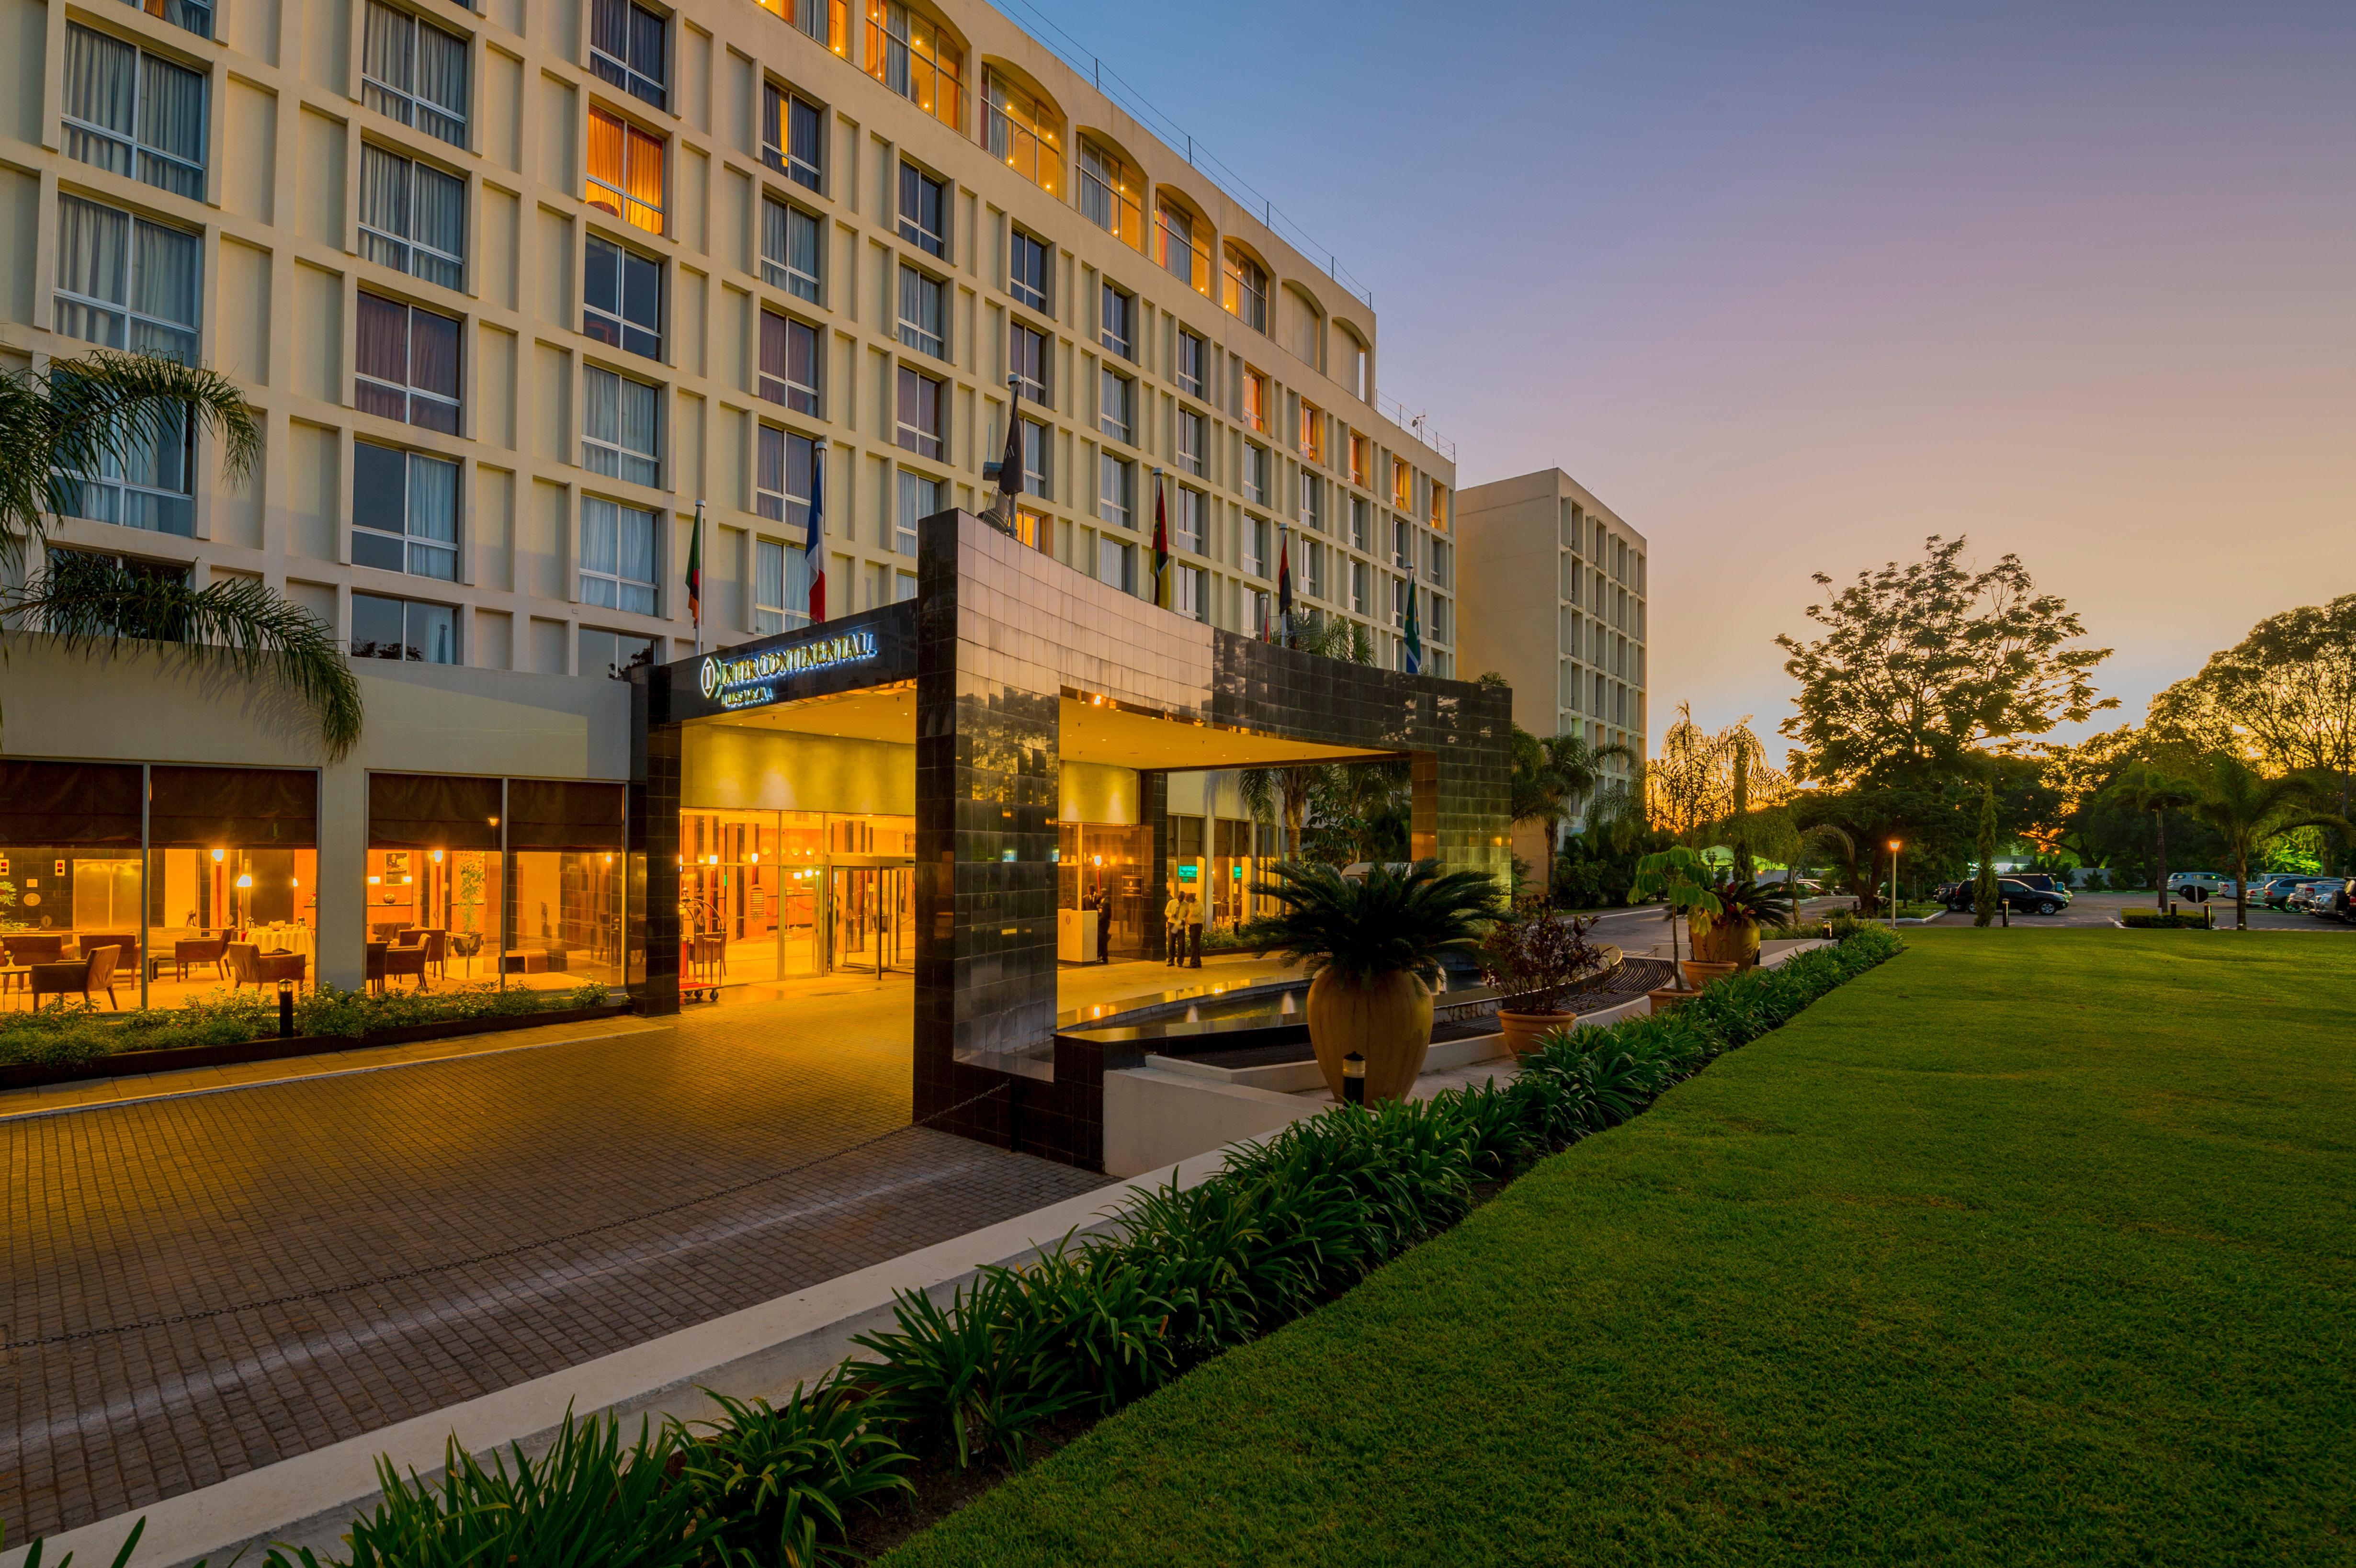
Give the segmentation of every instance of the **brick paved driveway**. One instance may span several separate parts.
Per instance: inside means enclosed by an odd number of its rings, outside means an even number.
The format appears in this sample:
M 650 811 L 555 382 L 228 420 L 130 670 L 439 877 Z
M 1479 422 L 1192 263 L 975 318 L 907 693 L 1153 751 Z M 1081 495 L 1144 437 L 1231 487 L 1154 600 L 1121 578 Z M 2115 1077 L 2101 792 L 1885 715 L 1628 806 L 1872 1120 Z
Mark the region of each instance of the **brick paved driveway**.
M 9 1341 L 230 1307 L 218 1317 L 0 1353 L 0 1515 L 11 1541 L 89 1522 L 644 1341 L 1102 1185 L 1103 1178 L 905 1125 L 910 1094 L 905 987 L 704 1011 L 671 1030 L 0 1123 L 0 1337 Z M 650 1220 L 419 1277 L 256 1309 L 245 1305 L 482 1254 L 633 1216 L 832 1153 L 817 1167 Z M 840 1154 L 896 1126 L 880 1144 Z

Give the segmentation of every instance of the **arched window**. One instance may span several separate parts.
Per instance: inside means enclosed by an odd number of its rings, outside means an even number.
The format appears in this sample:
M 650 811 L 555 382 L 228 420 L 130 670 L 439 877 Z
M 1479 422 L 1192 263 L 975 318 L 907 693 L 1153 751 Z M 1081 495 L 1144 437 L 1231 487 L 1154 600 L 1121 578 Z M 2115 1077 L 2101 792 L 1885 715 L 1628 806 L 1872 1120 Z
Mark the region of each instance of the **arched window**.
M 1269 329 L 1269 275 L 1267 271 L 1235 241 L 1228 241 L 1223 250 L 1222 307 L 1264 335 Z
M 1190 208 L 1165 193 L 1156 196 L 1155 261 L 1206 297 L 1210 293 L 1209 224 Z
M 865 68 L 870 75 L 948 126 L 961 128 L 964 57 L 962 48 L 937 23 L 898 0 L 869 0 Z
M 994 69 L 985 69 L 983 140 L 990 152 L 1033 184 L 1050 194 L 1060 194 L 1063 162 L 1062 117 L 1043 100 Z
M 1121 156 L 1092 140 L 1083 139 L 1080 146 L 1078 203 L 1083 217 L 1133 248 L 1142 248 L 1141 198 L 1145 185 L 1141 177 Z

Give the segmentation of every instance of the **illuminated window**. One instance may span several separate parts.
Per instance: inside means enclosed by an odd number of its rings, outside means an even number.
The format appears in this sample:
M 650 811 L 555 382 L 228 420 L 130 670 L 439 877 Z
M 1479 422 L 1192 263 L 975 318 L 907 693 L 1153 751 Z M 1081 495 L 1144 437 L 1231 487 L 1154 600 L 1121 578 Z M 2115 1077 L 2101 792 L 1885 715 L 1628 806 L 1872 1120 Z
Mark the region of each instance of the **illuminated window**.
M 1030 508 L 1017 506 L 1013 532 L 1019 541 L 1026 546 L 1044 551 L 1052 550 L 1053 521 L 1047 515 Z
M 356 405 L 359 410 L 455 435 L 459 429 L 460 320 L 362 292 L 358 297 Z
M 817 327 L 766 310 L 761 315 L 760 360 L 758 395 L 798 412 L 822 418 L 820 335 Z
M 667 106 L 667 20 L 661 15 L 626 0 L 594 0 L 592 14 L 592 65 L 599 78 L 659 109 Z
M 1364 435 L 1354 432 L 1348 438 L 1348 475 L 1351 484 L 1363 486 L 1368 483 L 1368 443 Z
M 1446 531 L 1448 528 L 1448 491 L 1435 480 L 1429 487 L 1429 524 L 1434 530 Z
M 962 125 L 962 53 L 931 21 L 895 0 L 869 0 L 865 67 L 871 76 L 946 124 L 956 127 Z
M 1051 194 L 1059 194 L 1062 160 L 1060 146 L 1060 121 L 1036 99 L 1001 78 L 995 71 L 984 71 L 985 139 L 989 151 L 1032 183 Z
M 1412 478 L 1408 464 L 1402 459 L 1394 457 L 1392 464 L 1392 505 L 1396 510 L 1408 510 L 1411 507 Z
M 1268 380 L 1264 373 L 1247 368 L 1242 373 L 1242 419 L 1251 429 L 1263 432 L 1267 429 Z
M 1196 221 L 1187 210 L 1173 204 L 1166 197 L 1159 197 L 1156 206 L 1155 261 L 1206 297 L 1210 291 L 1210 267 L 1206 242 L 1196 238 Z
M 1141 213 L 1137 194 L 1143 188 L 1141 179 L 1118 156 L 1084 142 L 1080 150 L 1079 208 L 1083 217 L 1133 248 L 1142 247 Z
M 825 121 L 823 111 L 799 96 L 772 84 L 765 84 L 765 105 L 762 127 L 764 162 L 814 192 L 823 188 Z
M 842 58 L 849 58 L 851 37 L 850 10 L 846 0 L 755 0 L 761 5 Z
M 592 206 L 620 217 L 633 225 L 658 234 L 664 232 L 664 140 L 629 124 L 604 110 L 593 107 L 589 114 L 588 173 L 584 199 Z
M 1269 275 L 1261 266 L 1230 242 L 1224 250 L 1221 305 L 1257 331 L 1268 332 Z
M 1305 460 L 1322 464 L 1325 461 L 1324 427 L 1324 415 L 1312 403 L 1303 398 L 1301 404 L 1300 446 Z

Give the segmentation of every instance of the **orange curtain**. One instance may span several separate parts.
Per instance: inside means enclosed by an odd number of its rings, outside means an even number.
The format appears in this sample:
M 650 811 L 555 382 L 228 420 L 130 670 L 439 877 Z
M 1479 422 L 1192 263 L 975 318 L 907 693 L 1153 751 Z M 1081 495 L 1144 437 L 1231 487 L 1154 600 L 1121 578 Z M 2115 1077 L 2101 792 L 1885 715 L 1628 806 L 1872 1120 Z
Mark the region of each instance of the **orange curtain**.
M 625 127 L 620 120 L 594 107 L 590 113 L 588 142 L 588 187 L 584 197 L 589 204 L 620 216 L 619 194 L 625 187 Z
M 626 189 L 630 201 L 627 216 L 629 222 L 656 233 L 663 232 L 664 177 L 664 141 L 632 127 L 627 127 Z

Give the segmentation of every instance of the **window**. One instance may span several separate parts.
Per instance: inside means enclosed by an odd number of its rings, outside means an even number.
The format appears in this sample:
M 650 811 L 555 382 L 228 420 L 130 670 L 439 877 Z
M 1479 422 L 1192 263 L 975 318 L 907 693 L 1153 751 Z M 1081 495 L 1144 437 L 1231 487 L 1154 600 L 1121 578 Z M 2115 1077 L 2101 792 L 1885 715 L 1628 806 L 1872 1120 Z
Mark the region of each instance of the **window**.
M 1322 369 L 1324 363 L 1323 352 L 1323 318 L 1304 295 L 1297 291 L 1290 291 L 1288 304 L 1289 313 L 1292 318 L 1292 347 L 1296 357 L 1311 367 Z
M 459 428 L 460 325 L 459 320 L 363 292 L 359 294 L 355 404 L 359 410 L 454 435 Z
M 1017 507 L 1015 514 L 1013 531 L 1019 541 L 1027 546 L 1046 552 L 1053 550 L 1053 520 L 1047 515 L 1027 507 Z
M 1303 527 L 1322 531 L 1323 528 L 1322 480 L 1314 475 L 1303 471 L 1299 475 L 1299 515 Z
M 1338 336 L 1341 347 L 1340 362 L 1335 368 L 1337 378 L 1352 395 L 1363 401 L 1371 401 L 1367 373 L 1368 358 L 1366 347 L 1356 336 L 1345 328 Z
M 1201 293 L 1209 294 L 1209 263 L 1206 247 L 1195 238 L 1195 222 L 1190 212 L 1160 197 L 1156 205 L 1155 261 Z
M 1100 581 L 1126 592 L 1135 592 L 1134 549 L 1129 543 L 1100 535 L 1098 541 L 1098 575 Z
M 932 478 L 903 470 L 897 474 L 897 506 L 894 547 L 898 554 L 913 558 L 917 552 L 918 521 L 941 510 L 941 483 Z
M 1205 569 L 1181 564 L 1174 567 L 1173 576 L 1173 611 L 1184 616 L 1202 622 L 1208 621 L 1207 575 Z
M 820 382 L 820 335 L 816 327 L 771 312 L 762 313 L 761 362 L 758 394 L 798 412 L 823 418 Z
M 1322 599 L 1326 597 L 1324 583 L 1325 548 L 1322 543 L 1308 541 L 1301 549 L 1303 591 L 1308 597 Z
M 1207 498 L 1203 493 L 1181 486 L 1176 489 L 1176 504 L 1173 524 L 1173 539 L 1178 548 L 1197 554 L 1207 553 L 1206 532 Z
M 1348 437 L 1348 476 L 1351 484 L 1363 486 L 1368 483 L 1368 443 L 1364 435 L 1354 432 Z
M 584 465 L 593 472 L 650 486 L 660 485 L 659 421 L 662 389 L 594 367 L 584 370 Z
M 776 635 L 806 624 L 808 598 L 807 568 L 802 551 L 769 539 L 755 539 L 754 632 L 759 635 Z
M 1108 283 L 1102 285 L 1099 338 L 1101 346 L 1133 362 L 1137 357 L 1134 347 L 1135 298 Z
M 1450 547 L 1443 541 L 1435 538 L 1428 541 L 1427 576 L 1429 581 L 1440 587 L 1449 587 Z
M 1408 599 L 1410 584 L 1407 580 L 1395 578 L 1390 581 L 1391 597 L 1391 625 L 1395 628 L 1403 628 L 1405 624 Z
M 1392 461 L 1392 505 L 1395 509 L 1404 511 L 1411 509 L 1412 479 L 1408 464 L 1402 459 L 1395 457 Z
M 896 0 L 868 0 L 866 69 L 876 80 L 950 127 L 962 124 L 962 52 L 928 20 Z
M 1393 522 L 1393 534 L 1390 563 L 1393 567 L 1411 573 L 1415 566 L 1415 557 L 1410 526 L 1406 520 L 1395 518 Z
M 1204 448 L 1205 438 L 1205 419 L 1201 413 L 1182 408 L 1176 413 L 1175 463 L 1181 471 L 1198 476 L 1205 474 Z
M 654 511 L 624 505 L 603 497 L 584 496 L 581 510 L 580 593 L 583 603 L 650 615 L 657 613 L 656 563 L 659 518 Z
M 368 0 L 362 45 L 363 101 L 368 107 L 451 144 L 466 146 L 468 92 L 468 42 L 376 0 Z
M 1257 331 L 1268 332 L 1268 298 L 1269 278 L 1266 270 L 1231 243 L 1223 251 L 1222 306 Z
M 1272 556 L 1271 525 L 1269 519 L 1247 516 L 1242 529 L 1242 568 L 1248 575 L 1265 578 L 1270 575 Z
M 1361 560 L 1352 560 L 1350 567 L 1350 591 L 1349 608 L 1355 613 L 1363 615 L 1371 613 L 1371 570 L 1367 562 Z
M 352 508 L 351 558 L 354 564 L 447 581 L 455 579 L 459 467 L 454 461 L 361 442 L 356 443 Z
M 926 458 L 938 459 L 945 453 L 945 405 L 943 383 L 904 365 L 898 371 L 896 405 L 897 445 Z
M 1307 461 L 1322 464 L 1325 462 L 1325 433 L 1323 414 L 1314 404 L 1303 398 L 1300 406 L 1300 450 Z
M 900 170 L 899 236 L 937 258 L 948 258 L 949 210 L 945 183 L 904 162 Z
M 1448 527 L 1448 493 L 1445 486 L 1434 480 L 1428 487 L 1428 517 L 1430 527 L 1437 530 L 1445 531 Z
M 1045 106 L 991 70 L 984 73 L 985 123 L 984 137 L 989 150 L 1023 177 L 1050 194 L 1059 194 L 1061 162 L 1059 121 Z
M 1373 510 L 1371 503 L 1364 498 L 1353 497 L 1351 503 L 1350 542 L 1354 549 L 1364 551 L 1369 549 Z
M 1269 453 L 1250 441 L 1243 443 L 1241 487 L 1248 500 L 1265 504 L 1269 498 Z
M 1108 453 L 1100 453 L 1098 516 L 1104 520 L 1127 528 L 1134 528 L 1135 489 L 1135 468 L 1132 463 Z
M 1181 327 L 1177 332 L 1175 381 L 1181 391 L 1199 398 L 1206 395 L 1207 347 L 1204 338 Z
M 762 272 L 764 281 L 811 304 L 822 304 L 823 224 L 820 219 L 772 197 L 763 197 Z
M 900 270 L 898 336 L 901 343 L 920 352 L 940 358 L 948 357 L 946 344 L 947 284 L 904 263 Z
M 194 0 L 134 0 L 134 4 L 147 15 L 157 17 L 204 37 L 210 38 L 212 35 L 212 6 Z
M 1021 432 L 1023 493 L 1052 499 L 1051 478 L 1052 432 L 1049 427 L 1037 421 L 1023 420 Z
M 1269 386 L 1266 375 L 1257 370 L 1247 368 L 1241 374 L 1242 419 L 1251 429 L 1263 432 L 1267 430 L 1267 414 L 1269 396 Z
M 198 343 L 202 246 L 200 237 L 69 195 L 59 195 L 55 327 L 59 334 L 114 348 L 196 362 Z
M 1135 443 L 1135 383 L 1131 378 L 1108 369 L 1101 369 L 1100 374 L 1099 427 L 1101 432 L 1125 443 Z
M 822 110 L 798 95 L 771 84 L 765 84 L 762 157 L 766 164 L 813 191 L 823 190 L 825 119 Z
M 1600 672 L 1592 675 L 1592 693 L 1590 712 L 1600 720 L 1606 716 L 1606 695 L 1607 684 L 1606 677 Z
M 1084 142 L 1079 157 L 1079 208 L 1084 218 L 1133 248 L 1142 248 L 1141 208 L 1135 193 L 1142 189 L 1142 182 L 1120 157 Z
M 201 242 L 198 237 L 61 193 L 54 323 L 57 333 L 111 347 L 196 361 L 201 278 Z M 171 417 L 134 438 L 122 454 L 105 459 L 97 474 L 60 476 L 59 509 L 68 515 L 183 537 L 193 536 L 194 430 L 186 418 Z
M 1450 632 L 1450 612 L 1451 601 L 1436 593 L 1430 598 L 1430 635 L 1434 641 L 1444 642 L 1452 641 Z
M 839 56 L 847 59 L 853 41 L 846 0 L 757 0 L 760 5 Z
M 589 112 L 588 172 L 584 198 L 589 205 L 613 214 L 639 228 L 657 234 L 664 233 L 664 140 L 629 124 L 604 110 L 593 107 Z
M 1044 241 L 1019 229 L 1011 230 L 1008 292 L 1016 301 L 1042 313 L 1052 315 L 1051 248 Z
M 800 526 L 807 531 L 817 453 L 813 439 L 765 424 L 760 427 L 755 481 L 755 510 L 758 516 L 775 521 Z
M 206 77 L 107 35 L 69 23 L 66 42 L 63 150 L 69 156 L 183 196 L 202 199 L 206 190 Z
M 584 268 L 584 315 L 583 330 L 587 336 L 635 354 L 659 359 L 661 356 L 661 263 L 593 234 L 587 238 Z
M 627 0 L 594 0 L 592 20 L 592 66 L 596 74 L 605 80 L 659 109 L 667 107 L 666 17 Z
M 455 611 L 452 607 L 357 592 L 352 594 L 350 652 L 352 657 L 452 665 L 457 662 Z
M 611 630 L 583 626 L 578 633 L 577 667 L 582 677 L 626 680 L 630 670 L 654 664 L 661 640 Z
M 379 263 L 454 290 L 464 287 L 465 180 L 364 142 L 360 156 L 360 237 L 362 254 Z
M 1048 375 L 1051 356 L 1046 336 L 1017 321 L 1009 325 L 1009 375 L 1012 378 L 1021 397 L 1044 406 L 1050 405 Z

